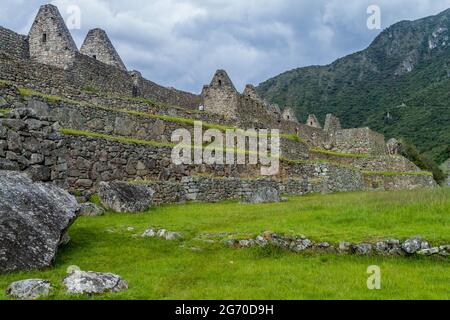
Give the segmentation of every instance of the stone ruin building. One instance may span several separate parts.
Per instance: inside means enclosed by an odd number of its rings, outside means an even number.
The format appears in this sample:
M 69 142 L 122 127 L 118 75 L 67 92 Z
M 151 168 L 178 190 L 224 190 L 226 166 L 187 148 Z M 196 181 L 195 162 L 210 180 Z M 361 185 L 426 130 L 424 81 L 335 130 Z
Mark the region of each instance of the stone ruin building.
M 308 114 L 308 118 L 306 122 L 306 123 L 308 126 L 320 129 L 323 127 L 320 124 L 320 123 L 317 118 L 314 114 L 310 114 L 309 116 Z
M 435 186 L 434 178 L 403 157 L 388 151 L 384 136 L 367 128 L 342 128 L 339 119 L 332 115 L 327 115 L 323 130 L 316 116 L 309 114 L 307 124 L 299 122 L 300 115 L 290 108 L 282 108 L 264 101 L 252 85 L 247 85 L 243 93 L 238 92 L 225 70 L 218 70 L 199 95 L 164 87 L 144 78 L 139 71 L 128 71 L 105 31 L 98 29 L 90 30 L 82 47 L 79 51 L 57 8 L 52 5 L 44 5 L 40 9 L 28 37 L 0 27 L 0 170 L 15 170 L 27 172 L 34 180 L 54 182 L 70 191 L 87 198 L 98 190 L 99 184 L 104 181 L 137 181 L 148 184 L 155 189 L 155 203 L 174 203 L 188 200 L 213 201 L 234 198 L 262 185 L 270 185 L 287 194 L 297 194 L 374 189 L 391 190 Z M 192 120 L 197 120 L 214 127 L 226 127 L 248 129 L 279 129 L 282 134 L 281 143 L 280 171 L 276 176 L 261 178 L 259 165 L 176 165 L 171 162 L 171 133 L 180 127 L 193 131 Z
M 287 121 L 299 122 L 296 116 L 295 111 L 291 108 L 287 107 L 289 108 L 284 109 L 283 113 L 282 114 L 282 118 Z
M 89 31 L 80 50 L 80 53 L 88 56 L 101 62 L 115 67 L 125 71 L 127 70 L 122 60 L 117 52 L 113 46 L 109 38 L 104 30 L 98 28 Z
M 63 68 L 67 68 L 72 62 L 78 50 L 76 45 L 59 11 L 55 6 L 49 5 L 41 7 L 30 30 L 28 39 L 30 58 L 36 62 Z

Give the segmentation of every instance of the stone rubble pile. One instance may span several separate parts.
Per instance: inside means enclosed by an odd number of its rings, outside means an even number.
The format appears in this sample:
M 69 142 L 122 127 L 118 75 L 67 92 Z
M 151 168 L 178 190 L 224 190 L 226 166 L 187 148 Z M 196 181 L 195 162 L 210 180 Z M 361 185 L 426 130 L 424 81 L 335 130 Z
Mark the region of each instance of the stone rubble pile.
M 168 231 L 165 229 L 156 229 L 150 228 L 145 230 L 141 236 L 143 238 L 153 238 L 157 237 L 158 238 L 162 238 L 166 240 L 174 240 L 181 239 L 183 238 L 182 234 L 181 234 L 177 232 L 172 232 Z
M 420 255 L 424 256 L 439 255 L 443 257 L 450 257 L 450 245 L 444 245 L 433 247 L 425 240 L 420 237 L 415 237 L 408 239 L 402 243 L 400 240 L 394 239 L 385 240 L 374 243 L 363 243 L 353 244 L 349 242 L 340 242 L 338 245 L 334 246 L 326 242 L 316 243 L 304 236 L 296 237 L 285 236 L 267 231 L 254 238 L 238 240 L 234 239 L 228 239 L 224 240 L 224 244 L 237 248 L 261 247 L 272 246 L 295 252 L 300 252 L 308 250 L 324 250 L 328 252 L 353 254 L 362 256 L 381 255 L 397 255 L 401 256 L 410 255 Z

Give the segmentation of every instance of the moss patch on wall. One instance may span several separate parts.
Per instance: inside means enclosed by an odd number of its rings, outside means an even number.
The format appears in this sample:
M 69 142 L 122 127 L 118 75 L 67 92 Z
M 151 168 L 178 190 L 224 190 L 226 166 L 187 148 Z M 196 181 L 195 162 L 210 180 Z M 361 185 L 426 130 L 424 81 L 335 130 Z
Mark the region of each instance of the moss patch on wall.
M 362 171 L 362 173 L 369 175 L 375 175 L 390 176 L 409 175 L 426 175 L 433 176 L 433 174 L 432 172 L 424 171 L 417 171 L 399 172 L 379 171 Z
M 128 144 L 132 144 L 147 145 L 158 147 L 174 147 L 176 144 L 165 143 L 149 140 L 144 140 L 127 137 L 116 136 L 98 133 L 87 131 L 76 130 L 64 128 L 60 128 L 60 132 L 67 135 L 78 136 L 83 136 L 89 138 L 103 139 L 105 140 Z
M 310 152 L 326 155 L 333 156 L 343 157 L 362 158 L 369 158 L 372 157 L 368 154 L 362 154 L 350 153 L 346 153 L 331 151 L 315 148 L 313 149 L 311 149 Z

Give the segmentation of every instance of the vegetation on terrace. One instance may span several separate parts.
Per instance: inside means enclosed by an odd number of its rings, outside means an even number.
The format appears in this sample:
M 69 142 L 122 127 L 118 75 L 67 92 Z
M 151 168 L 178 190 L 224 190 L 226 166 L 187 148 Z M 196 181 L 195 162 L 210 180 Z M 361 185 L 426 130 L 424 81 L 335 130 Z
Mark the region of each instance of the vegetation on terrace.
M 186 125 L 193 126 L 197 120 L 193 119 L 173 116 L 154 114 L 124 109 L 118 109 L 82 101 L 78 101 L 58 96 L 46 94 L 32 89 L 20 87 L 18 89 L 19 94 L 23 96 L 37 96 L 55 103 L 60 102 L 64 102 L 75 105 L 86 107 L 91 107 L 113 112 L 118 112 L 138 117 L 142 117 L 152 119 L 156 119 Z M 69 129 L 62 129 L 67 134 L 78 135 L 82 135 L 116 141 L 118 142 L 144 144 L 158 146 L 174 147 L 174 144 L 153 141 L 143 140 L 127 137 L 120 137 L 86 131 L 73 130 Z M 294 141 L 305 144 L 309 147 L 311 152 L 328 156 L 359 158 L 367 158 L 371 156 L 367 154 L 344 153 L 340 152 L 330 151 L 318 148 L 314 148 L 307 142 L 295 134 L 280 134 L 280 138 Z M 209 129 L 216 129 L 221 131 L 232 130 L 239 130 L 239 128 L 214 123 L 202 122 L 203 127 Z M 339 167 L 344 167 L 355 170 L 357 169 L 348 166 L 320 159 L 309 163 L 326 162 Z M 294 163 L 308 163 L 304 160 L 293 160 L 281 158 L 283 160 Z M 142 98 L 129 98 L 132 99 L 144 100 L 152 104 L 151 100 Z M 431 169 L 434 173 L 435 169 L 428 167 L 420 167 L 426 170 Z M 11 85 L 10 81 L 4 81 L 4 85 Z M 399 175 L 401 172 L 392 172 L 392 175 Z M 405 175 L 410 173 L 401 173 Z M 424 172 L 426 175 L 428 172 Z
M 78 136 L 83 136 L 88 138 L 101 139 L 122 143 L 129 144 L 147 145 L 157 147 L 165 147 L 172 148 L 177 145 L 173 143 L 167 143 L 151 140 L 145 140 L 129 137 L 111 135 L 89 131 L 75 130 L 61 127 L 60 132 L 67 135 Z M 314 160 L 302 160 L 288 159 L 284 157 L 279 157 L 280 161 L 282 161 L 293 164 L 315 164 L 326 163 L 336 167 L 339 167 L 361 172 L 367 174 L 378 174 L 395 176 L 396 175 L 432 175 L 432 173 L 424 171 L 412 172 L 386 172 L 362 171 L 354 167 L 322 159 Z M 253 153 L 247 150 L 234 149 L 234 150 L 224 147 L 224 153 L 230 150 L 238 154 L 251 154 Z M 205 145 L 201 149 L 207 150 L 209 146 Z

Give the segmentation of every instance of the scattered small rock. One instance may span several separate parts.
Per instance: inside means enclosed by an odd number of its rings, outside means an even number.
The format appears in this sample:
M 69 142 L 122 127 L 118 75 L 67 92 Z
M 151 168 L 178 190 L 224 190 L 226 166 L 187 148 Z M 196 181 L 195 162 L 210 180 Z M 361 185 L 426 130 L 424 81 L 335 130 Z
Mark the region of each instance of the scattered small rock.
M 352 244 L 348 242 L 340 242 L 338 247 L 338 251 L 341 253 L 347 253 L 351 252 L 352 246 Z
M 62 237 L 60 241 L 59 246 L 65 246 L 69 244 L 71 240 L 71 239 L 68 233 L 66 231 Z
M 439 254 L 440 252 L 439 248 L 437 247 L 433 247 L 435 248 L 423 249 L 422 249 L 416 252 L 418 253 L 416 254 L 421 255 L 430 256 L 435 254 Z
M 398 239 L 392 239 L 376 242 L 375 244 L 367 243 L 353 244 L 349 242 L 339 242 L 337 248 L 327 242 L 324 242 L 316 244 L 304 236 L 296 237 L 285 236 L 266 231 L 260 235 L 253 239 L 243 239 L 239 240 L 233 239 L 227 239 L 222 242 L 226 245 L 237 248 L 245 248 L 252 247 L 256 245 L 262 247 L 269 245 L 297 252 L 301 252 L 310 249 L 326 250 L 326 252 L 334 252 L 353 254 L 364 256 L 371 256 L 375 252 L 382 255 L 396 255 L 415 254 L 429 256 L 438 254 L 444 257 L 450 256 L 450 245 L 443 245 L 439 247 L 431 247 L 428 242 L 419 237 L 415 237 L 407 240 L 402 244 Z
M 405 241 L 401 246 L 404 251 L 409 254 L 414 254 L 418 251 L 424 249 L 428 249 L 429 246 L 427 242 L 422 239 L 421 237 L 414 237 Z
M 272 203 L 279 202 L 281 201 L 280 196 L 279 190 L 275 188 L 271 187 L 261 187 L 251 192 L 244 197 L 243 203 L 251 204 L 266 203 Z
M 87 216 L 91 217 L 96 216 L 100 216 L 104 215 L 105 210 L 99 206 L 93 203 L 89 202 L 85 203 L 80 204 L 81 209 L 80 210 L 80 215 L 83 216 Z
M 182 239 L 183 237 L 181 233 L 175 232 L 170 232 L 165 229 L 161 229 L 157 230 L 150 228 L 145 230 L 141 236 L 141 237 L 145 238 L 146 237 L 153 237 L 164 238 L 164 239 L 169 241 L 173 240 Z
M 327 249 L 331 247 L 331 245 L 327 242 L 322 242 L 324 243 L 320 243 L 316 246 L 320 249 Z
M 235 246 L 237 242 L 235 239 L 227 239 L 223 241 L 224 244 L 230 246 Z
M 142 235 L 140 236 L 144 238 L 147 237 L 156 237 L 156 232 L 152 229 L 146 229 Z
M 293 251 L 294 251 L 298 252 L 303 251 L 313 246 L 313 242 L 308 239 L 304 238 L 306 239 L 300 239 L 299 241 L 291 242 L 294 244 L 293 247 Z
M 368 256 L 372 254 L 372 245 L 363 243 L 364 244 L 353 245 L 352 248 L 357 255 L 366 256 Z
M 388 239 L 390 240 L 380 241 L 376 243 L 375 248 L 376 252 L 382 255 L 401 255 L 405 254 L 401 247 L 400 241 L 396 239 Z
M 73 270 L 63 281 L 63 282 L 67 289 L 67 292 L 71 294 L 99 294 L 109 292 L 116 292 L 128 289 L 128 284 L 120 276 L 110 273 L 103 273 L 88 271 Z
M 183 238 L 181 237 L 183 236 L 179 233 L 175 232 L 167 232 L 165 236 L 165 239 L 169 241 L 179 239 Z
M 27 279 L 29 280 L 18 281 L 10 284 L 6 290 L 7 295 L 12 297 L 16 299 L 25 300 L 33 300 L 46 297 L 48 296 L 51 289 L 51 285 L 49 281 L 38 279 Z
M 267 246 L 269 244 L 267 240 L 262 236 L 258 236 L 257 238 L 256 236 L 256 241 L 255 241 L 258 246 L 263 247 Z

